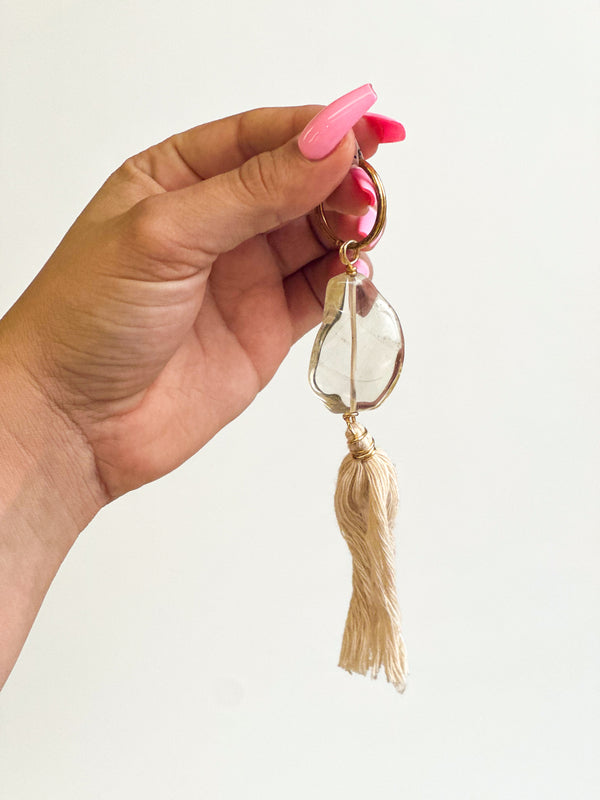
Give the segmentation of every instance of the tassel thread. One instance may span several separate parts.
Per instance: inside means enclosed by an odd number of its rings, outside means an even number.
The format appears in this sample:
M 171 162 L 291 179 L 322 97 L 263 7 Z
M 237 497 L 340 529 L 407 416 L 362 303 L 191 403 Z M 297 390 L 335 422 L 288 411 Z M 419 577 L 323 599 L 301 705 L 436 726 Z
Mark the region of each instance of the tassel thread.
M 400 692 L 405 690 L 407 669 L 405 649 L 400 629 L 400 616 L 395 583 L 395 546 L 393 528 L 398 502 L 397 478 L 394 467 L 388 456 L 376 447 L 373 438 L 364 427 L 356 421 L 356 412 L 344 415 L 347 425 L 346 435 L 349 450 L 340 467 L 335 496 L 335 510 L 340 529 L 352 555 L 352 593 L 342 643 L 339 666 L 351 673 L 368 674 L 374 679 L 383 667 L 387 680 Z

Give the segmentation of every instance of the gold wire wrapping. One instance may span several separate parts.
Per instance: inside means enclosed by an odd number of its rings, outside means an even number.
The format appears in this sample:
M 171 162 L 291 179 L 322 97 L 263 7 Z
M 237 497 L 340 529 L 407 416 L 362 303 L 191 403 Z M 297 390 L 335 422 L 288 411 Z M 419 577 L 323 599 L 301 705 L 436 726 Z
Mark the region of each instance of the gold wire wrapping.
M 364 460 L 369 458 L 374 454 L 376 449 L 374 440 L 367 430 L 358 425 L 356 419 L 359 412 L 351 412 L 342 415 L 347 425 L 347 433 L 346 433 L 348 445 L 351 455 L 357 460 Z

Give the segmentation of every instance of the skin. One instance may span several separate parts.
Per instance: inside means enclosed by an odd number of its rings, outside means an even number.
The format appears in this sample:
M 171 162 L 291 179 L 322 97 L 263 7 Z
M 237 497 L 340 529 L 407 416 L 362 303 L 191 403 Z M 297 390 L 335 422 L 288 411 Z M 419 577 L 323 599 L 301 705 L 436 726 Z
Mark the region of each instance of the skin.
M 174 469 L 241 413 L 271 378 L 294 342 L 320 321 L 326 281 L 343 267 L 314 233 L 306 215 L 325 198 L 341 236 L 356 236 L 357 216 L 367 212 L 365 197 L 349 174 L 358 141 L 367 158 L 377 149 L 374 128 L 361 120 L 329 156 L 311 163 L 299 152 L 296 138 L 320 106 L 255 110 L 183 132 L 131 158 L 112 174 L 80 215 L 42 270 L 0 323 L 0 380 L 3 387 L 0 420 L 0 547 L 0 687 L 9 675 L 52 579 L 77 536 L 101 508 L 115 498 Z

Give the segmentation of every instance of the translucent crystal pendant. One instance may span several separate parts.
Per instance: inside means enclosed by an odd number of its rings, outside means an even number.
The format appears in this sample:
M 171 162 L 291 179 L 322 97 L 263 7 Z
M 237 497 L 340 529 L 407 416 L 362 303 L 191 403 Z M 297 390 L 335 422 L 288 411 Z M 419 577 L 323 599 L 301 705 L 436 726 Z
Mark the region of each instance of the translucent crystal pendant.
M 393 308 L 377 290 L 372 282 L 361 274 L 351 275 L 344 273 L 331 279 L 327 284 L 323 321 L 316 338 L 310 359 L 309 378 L 311 386 L 332 412 L 340 414 L 377 408 L 391 392 L 401 372 L 404 355 L 404 338 L 399 320 Z

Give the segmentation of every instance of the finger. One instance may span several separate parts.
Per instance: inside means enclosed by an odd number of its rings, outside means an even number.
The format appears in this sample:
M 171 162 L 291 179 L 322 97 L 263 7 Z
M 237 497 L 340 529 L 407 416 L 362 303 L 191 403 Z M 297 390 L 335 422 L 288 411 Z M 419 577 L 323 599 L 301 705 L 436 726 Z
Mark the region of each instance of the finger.
M 330 278 L 344 271 L 344 267 L 339 260 L 338 252 L 327 255 L 305 266 L 285 279 L 284 288 L 292 325 L 293 335 L 294 343 L 321 321 L 327 285 Z M 362 256 L 357 265 L 357 269 L 368 277 L 372 277 L 372 266 L 368 256 Z
M 300 132 L 310 119 L 318 113 L 320 106 L 299 106 L 301 107 L 267 108 L 255 109 L 203 124 L 174 135 L 134 157 L 138 165 L 168 191 L 176 190 L 234 169 L 258 153 L 276 149 Z
M 324 204 L 325 208 L 335 210 L 339 212 L 356 216 L 361 216 L 367 212 L 368 208 L 376 203 L 376 195 L 374 187 L 368 175 L 359 167 L 353 166 L 342 182 L 326 200 Z
M 381 131 L 371 124 L 369 120 L 372 114 L 367 113 L 358 121 L 354 127 L 354 132 L 362 153 L 365 158 L 370 158 L 376 153 L 379 144 L 384 140 L 380 138 L 383 135 Z
M 364 115 L 362 119 L 371 128 L 379 143 L 387 143 L 403 141 L 406 137 L 406 132 L 404 126 L 398 120 L 379 114 L 369 112 Z
M 336 188 L 350 168 L 356 147 L 354 136 L 350 131 L 329 155 L 317 161 L 310 161 L 300 153 L 296 137 L 275 150 L 262 152 L 246 161 L 238 168 L 179 190 L 151 196 L 135 206 L 130 213 L 140 245 L 152 248 L 154 258 L 160 259 L 162 251 L 172 262 L 180 258 L 189 266 L 190 262 L 198 268 L 209 265 L 216 256 L 230 250 L 258 234 L 276 229 L 308 213 Z
M 234 169 L 250 158 L 262 152 L 276 149 L 301 132 L 308 123 L 323 107 L 318 104 L 292 107 L 255 109 L 197 126 L 184 132 L 178 133 L 132 157 L 131 162 L 168 191 L 184 188 L 197 182 Z M 368 157 L 377 150 L 378 138 L 375 129 L 362 118 L 355 126 L 356 138 L 363 153 Z

